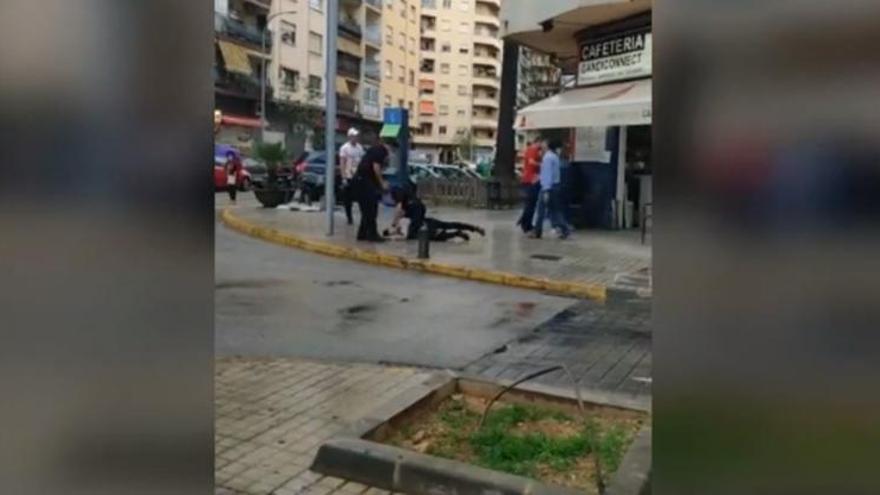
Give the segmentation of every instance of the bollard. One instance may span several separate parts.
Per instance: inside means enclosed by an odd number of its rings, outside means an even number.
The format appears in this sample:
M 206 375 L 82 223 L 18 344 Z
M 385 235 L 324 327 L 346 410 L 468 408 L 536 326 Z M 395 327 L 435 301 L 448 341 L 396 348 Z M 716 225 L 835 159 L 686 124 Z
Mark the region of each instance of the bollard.
M 418 259 L 429 259 L 430 255 L 430 233 L 428 229 L 425 223 L 418 232 Z

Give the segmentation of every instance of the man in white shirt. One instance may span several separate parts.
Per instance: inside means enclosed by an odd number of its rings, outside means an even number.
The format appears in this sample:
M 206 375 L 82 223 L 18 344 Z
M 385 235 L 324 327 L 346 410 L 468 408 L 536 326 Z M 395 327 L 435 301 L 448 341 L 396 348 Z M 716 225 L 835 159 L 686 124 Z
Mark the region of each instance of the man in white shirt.
M 353 225 L 352 206 L 354 198 L 354 192 L 352 189 L 352 179 L 365 152 L 359 141 L 359 131 L 352 127 L 347 132 L 348 140 L 341 148 L 339 153 L 340 163 L 340 172 L 342 180 L 342 198 L 348 223 L 349 225 Z

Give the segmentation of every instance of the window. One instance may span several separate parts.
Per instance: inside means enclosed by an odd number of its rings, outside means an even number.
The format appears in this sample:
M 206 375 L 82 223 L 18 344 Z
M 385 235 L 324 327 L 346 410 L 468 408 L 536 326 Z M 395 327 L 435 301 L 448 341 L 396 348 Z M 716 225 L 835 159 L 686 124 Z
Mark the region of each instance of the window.
M 467 87 L 463 85 L 459 85 L 458 88 L 458 95 L 466 95 L 468 94 L 467 89 Z
M 466 22 L 461 22 L 459 28 L 459 32 L 462 33 L 469 33 L 471 29 L 470 24 Z
M 447 127 L 445 126 L 439 126 L 439 134 L 442 135 L 446 135 L 447 133 Z
M 466 65 L 459 65 L 458 68 L 459 76 L 467 76 L 468 74 L 468 66 Z
M 436 0 L 421 0 L 421 4 L 422 8 L 435 9 L 436 7 Z
M 378 106 L 379 102 L 379 91 L 377 87 L 371 86 L 365 86 L 363 94 L 364 94 L 363 98 L 365 102 Z
M 409 70 L 409 84 L 410 86 L 414 86 L 415 84 L 415 74 L 413 70 Z
M 415 53 L 416 42 L 415 37 L 410 36 L 410 53 L 414 55 Z
M 414 111 L 414 105 L 413 101 L 409 101 L 408 104 L 408 110 L 411 115 Z
M 447 63 L 442 63 L 440 67 L 440 72 L 443 74 L 449 74 L 450 70 L 450 65 Z
M 439 115 L 443 116 L 448 115 L 449 111 L 449 107 L 446 105 L 440 105 L 439 108 Z
M 311 8 L 315 10 L 322 11 L 323 9 L 323 0 L 309 0 L 309 4 Z
M 322 81 L 322 77 L 313 75 L 310 74 L 308 84 L 309 93 L 312 95 L 317 95 L 321 94 Z
M 393 63 L 390 61 L 386 61 L 385 64 L 385 76 L 388 80 L 389 79 L 393 78 Z
M 468 45 L 462 45 L 459 49 L 459 53 L 462 54 L 468 54 L 469 52 L 469 48 L 466 46 Z
M 385 100 L 384 102 L 386 107 L 390 107 L 392 104 L 392 100 L 390 95 L 385 95 Z
M 458 127 L 456 131 L 456 134 L 459 135 L 464 135 L 468 133 L 468 128 L 466 127 Z
M 386 29 L 386 40 L 385 40 L 387 45 L 393 45 L 393 29 L 391 26 L 387 26 Z
M 460 2 L 459 7 L 461 11 L 468 11 L 469 9 L 470 0 L 460 0 Z
M 399 99 L 398 102 L 398 107 L 403 108 L 405 103 L 403 99 Z
M 461 117 L 465 117 L 466 115 L 466 110 L 463 108 L 459 108 L 457 111 L 457 116 Z
M 416 19 L 416 8 L 413 4 L 411 7 L 410 5 L 410 21 L 413 23 L 415 23 Z
M 452 0 L 443 0 L 443 2 L 442 4 L 444 9 L 450 9 L 452 4 Z
M 323 54 L 323 38 L 321 34 L 310 32 L 309 35 L 309 52 L 319 55 Z
M 400 13 L 401 17 L 406 18 L 407 14 L 406 4 L 406 0 L 400 0 L 401 8 Z
M 400 65 L 399 68 L 399 74 L 398 81 L 401 83 L 405 83 L 406 79 L 406 69 L 404 65 Z
M 440 87 L 441 91 L 446 92 L 448 92 L 450 89 L 450 85 L 448 84 L 441 84 Z
M 406 50 L 406 46 L 407 40 L 406 33 L 401 32 L 400 34 L 399 32 L 400 44 L 400 48 L 404 50 Z
M 280 38 L 281 42 L 291 46 L 296 46 L 296 25 L 285 21 L 281 21 L 281 31 Z
M 446 42 L 444 42 L 441 46 L 441 51 L 445 53 L 451 51 L 451 47 L 450 43 Z
M 282 67 L 281 80 L 281 85 L 285 90 L 293 92 L 297 92 L 299 88 L 299 72 L 294 70 L 290 70 Z
M 445 32 L 451 31 L 451 21 L 447 19 L 442 19 L 440 20 L 441 30 L 443 31 L 447 31 Z

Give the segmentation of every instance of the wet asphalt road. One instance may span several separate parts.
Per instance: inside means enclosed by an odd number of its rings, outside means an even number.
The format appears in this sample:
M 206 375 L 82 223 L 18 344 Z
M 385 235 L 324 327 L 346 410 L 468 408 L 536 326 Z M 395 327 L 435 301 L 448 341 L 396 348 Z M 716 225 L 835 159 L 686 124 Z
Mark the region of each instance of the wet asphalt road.
M 330 258 L 270 244 L 241 235 L 217 223 L 215 249 L 215 343 L 217 355 L 270 356 L 289 356 L 362 362 L 380 362 L 460 369 L 516 338 L 525 335 L 538 325 L 573 304 L 572 300 L 522 290 L 376 267 L 349 261 Z

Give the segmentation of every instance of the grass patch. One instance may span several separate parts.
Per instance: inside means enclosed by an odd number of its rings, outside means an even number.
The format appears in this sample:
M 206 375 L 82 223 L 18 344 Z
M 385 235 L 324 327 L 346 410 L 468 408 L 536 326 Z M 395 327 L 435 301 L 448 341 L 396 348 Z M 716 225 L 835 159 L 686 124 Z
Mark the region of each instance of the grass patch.
M 470 463 L 491 469 L 529 477 L 551 483 L 596 493 L 597 472 L 596 466 L 597 460 L 605 484 L 617 468 L 626 449 L 642 422 L 641 416 L 624 414 L 620 417 L 598 414 L 592 415 L 589 419 L 575 418 L 558 411 L 531 406 L 496 403 L 481 429 L 477 427 L 485 402 L 479 399 L 456 396 L 440 404 L 436 410 L 421 414 L 399 428 L 389 439 L 389 443 L 429 454 Z

